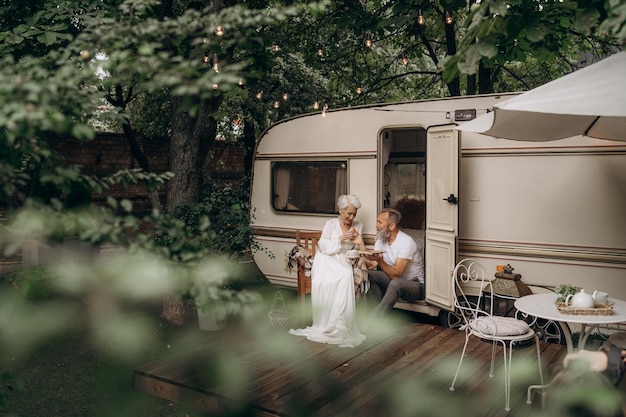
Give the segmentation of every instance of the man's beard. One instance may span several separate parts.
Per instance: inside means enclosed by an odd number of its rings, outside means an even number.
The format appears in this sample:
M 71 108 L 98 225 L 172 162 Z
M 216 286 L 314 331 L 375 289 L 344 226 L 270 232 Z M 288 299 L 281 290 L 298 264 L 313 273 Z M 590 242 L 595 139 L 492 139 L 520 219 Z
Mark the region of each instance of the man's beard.
M 377 231 L 377 239 L 384 241 L 386 241 L 390 235 L 391 233 L 391 232 L 388 226 L 383 229 L 381 229 Z

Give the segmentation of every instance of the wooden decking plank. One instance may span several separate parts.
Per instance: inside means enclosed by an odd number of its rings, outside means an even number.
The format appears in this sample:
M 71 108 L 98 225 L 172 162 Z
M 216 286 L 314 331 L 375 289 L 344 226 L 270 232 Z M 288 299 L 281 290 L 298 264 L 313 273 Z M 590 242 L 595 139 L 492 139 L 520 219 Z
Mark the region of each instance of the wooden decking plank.
M 450 349 L 464 341 L 464 333 L 460 333 L 456 330 L 438 328 L 441 330 L 435 336 L 420 346 L 416 346 L 414 350 L 406 355 L 379 374 L 372 383 L 385 387 L 389 386 L 393 387 L 408 383 L 413 383 L 417 384 L 424 375 L 428 381 L 429 389 L 440 392 L 447 388 L 452 380 L 444 377 L 438 367 L 445 358 L 451 355 Z M 373 408 L 390 415 L 398 414 L 405 405 L 396 403 L 382 402 L 380 398 L 377 398 L 375 390 L 367 390 L 363 398 L 358 400 L 358 407 L 354 410 L 356 415 L 367 415 Z M 435 371 L 440 374 L 438 378 L 433 377 Z M 428 402 L 428 397 L 423 399 Z M 437 384 L 438 388 L 432 385 Z
M 327 373 L 349 361 L 355 356 L 362 354 L 369 346 L 365 345 L 354 348 L 341 348 L 337 346 L 317 343 L 309 341 L 305 338 L 301 338 L 299 345 L 298 365 L 290 367 L 280 364 L 270 374 L 259 375 L 255 382 L 255 399 L 264 400 L 276 400 L 283 396 L 287 395 L 297 388 L 309 381 Z
M 367 366 L 361 367 L 363 372 L 371 372 L 375 373 L 379 366 L 377 363 L 381 361 L 389 360 L 388 354 L 380 355 L 375 353 L 379 351 L 387 351 L 390 345 L 396 347 L 398 343 L 402 343 L 408 346 L 412 343 L 402 334 L 397 334 L 383 340 L 378 340 L 369 344 L 368 348 L 359 350 L 357 354 L 351 355 L 350 360 L 343 361 L 327 368 L 328 371 L 302 384 L 297 386 L 297 391 L 298 401 L 304 405 L 311 404 L 318 406 L 329 402 L 335 400 L 335 396 L 329 387 L 339 383 L 343 385 L 350 386 L 350 381 L 347 380 L 346 373 L 355 368 L 355 364 L 362 362 L 367 364 Z M 280 408 L 293 399 L 294 392 L 290 392 L 277 398 L 274 397 L 277 401 L 274 407 Z
M 345 401 L 344 410 L 337 410 L 341 404 L 329 404 L 319 409 L 315 414 L 320 416 L 329 415 L 330 411 L 341 411 L 348 414 L 353 413 L 357 415 L 367 415 L 371 413 L 376 414 L 377 405 L 380 401 L 378 394 L 382 388 L 394 383 L 391 377 L 399 375 L 406 368 L 408 364 L 420 362 L 421 363 L 432 360 L 437 351 L 436 346 L 448 338 L 447 329 L 435 326 L 420 326 L 421 331 L 406 336 L 407 340 L 420 341 L 424 343 L 411 343 L 398 351 L 398 346 L 392 346 L 388 348 L 401 354 L 391 355 L 383 353 L 389 360 L 379 362 L 380 366 L 371 372 L 355 371 L 350 376 L 347 372 L 342 378 L 351 389 L 352 394 Z M 356 370 L 362 369 L 364 364 L 351 363 L 351 369 Z M 387 408 L 387 412 L 392 411 Z
M 405 335 L 402 340 L 402 344 L 389 345 L 384 348 L 377 351 L 369 351 L 350 364 L 349 368 L 345 369 L 340 376 L 341 380 L 348 386 L 350 386 L 353 393 L 347 401 L 352 402 L 348 405 L 354 409 L 357 405 L 354 401 L 363 401 L 364 396 L 377 391 L 380 387 L 386 370 L 392 367 L 408 355 L 425 342 L 432 338 L 433 328 L 426 326 L 420 326 L 417 330 Z M 326 407 L 322 407 L 318 410 L 317 415 L 323 415 L 326 411 Z M 333 403 L 326 406 L 337 408 Z
M 201 365 L 203 356 L 207 357 L 213 349 L 223 349 L 227 348 L 226 344 L 217 345 L 213 344 L 210 348 L 202 347 L 195 350 L 186 357 L 173 357 L 163 360 L 152 362 L 136 370 L 136 381 L 137 389 L 144 392 L 174 401 L 178 401 L 181 396 L 181 390 L 190 389 L 194 393 L 199 392 L 208 395 L 204 402 L 215 402 L 210 398 L 217 397 L 228 397 L 229 393 L 218 387 L 209 386 L 202 374 L 202 369 Z M 312 358 L 324 358 L 325 366 L 319 371 L 323 374 L 345 362 L 359 352 L 352 349 L 342 349 L 335 346 L 310 342 L 303 338 L 294 338 L 294 342 L 304 348 L 298 359 L 293 358 L 273 357 L 262 348 L 256 347 L 248 350 L 245 360 L 249 362 L 251 401 L 263 398 L 263 390 L 258 387 L 267 385 L 269 390 L 276 390 L 281 384 L 289 386 L 291 379 L 290 374 L 298 374 L 300 368 L 310 364 Z M 151 377 L 158 382 L 157 386 L 146 383 L 144 379 Z
M 485 410 L 485 415 L 494 417 L 507 415 L 504 409 L 504 397 L 503 386 L 495 384 L 495 381 L 484 381 L 486 392 L 491 391 L 490 398 L 497 401 L 492 401 Z M 515 410 L 523 412 L 527 412 L 526 395 L 528 386 L 520 382 L 516 382 L 515 375 L 512 375 L 511 384 L 511 395 L 510 404 L 511 410 Z M 551 344 L 544 342 L 540 342 L 540 348 L 542 364 L 542 368 L 544 372 L 544 382 L 548 381 L 545 364 L 552 361 L 564 350 L 564 346 L 550 346 Z M 528 361 L 535 367 L 537 366 L 536 355 L 536 348 L 534 344 L 522 349 L 516 349 L 513 353 L 513 366 L 515 366 L 515 361 L 522 359 Z M 494 372 L 501 372 L 503 363 L 501 348 L 496 354 L 500 356 L 500 360 L 496 362 L 496 367 Z M 536 367 L 537 372 L 536 381 L 532 382 L 534 384 L 540 384 L 539 371 Z M 475 395 L 481 388 L 477 386 L 478 390 L 473 390 L 472 395 Z
M 475 396 L 495 393 L 502 398 L 481 410 L 486 417 L 504 415 L 504 387 L 492 385 L 487 373 L 491 357 L 491 345 L 474 337 L 470 338 L 465 360 L 471 360 L 479 366 L 474 373 L 457 382 L 458 391 L 449 392 L 452 375 L 448 378 L 443 372 L 443 361 L 452 362 L 456 367 L 464 341 L 464 332 L 426 324 L 411 324 L 401 328 L 390 337 L 377 340 L 369 339 L 358 348 L 340 348 L 336 346 L 316 343 L 294 336 L 298 355 L 287 357 L 268 354 L 269 347 L 250 343 L 245 333 L 221 343 L 211 341 L 186 355 L 151 362 L 138 368 L 135 373 L 135 382 L 137 390 L 175 402 L 185 401 L 196 405 L 199 409 L 216 413 L 231 409 L 247 401 L 253 415 L 264 417 L 286 416 L 296 403 L 307 405 L 317 416 L 340 415 L 378 416 L 384 410 L 393 415 L 393 409 L 380 394 L 380 387 L 398 386 L 411 378 L 427 378 L 434 391 L 459 399 L 466 395 Z M 241 354 L 242 365 L 249 377 L 244 392 L 246 398 L 239 398 L 225 387 L 211 385 L 202 365 L 218 351 L 226 348 L 232 350 L 231 354 Z M 558 345 L 541 344 L 542 364 L 561 360 L 566 347 Z M 519 387 L 512 392 L 511 405 L 514 410 L 526 411 L 525 394 Z M 527 349 L 513 352 L 514 357 L 535 357 L 535 347 L 531 346 Z M 501 352 L 497 352 L 497 366 L 502 366 Z
M 424 328 L 420 327 L 418 331 L 414 331 L 407 334 L 405 328 L 401 338 L 396 339 L 395 343 L 390 343 L 370 350 L 349 363 L 341 369 L 335 370 L 334 376 L 345 387 L 349 387 L 349 391 L 344 389 L 343 395 L 334 397 L 329 395 L 316 399 L 312 404 L 319 408 L 313 413 L 320 416 L 331 415 L 350 414 L 356 406 L 355 402 L 372 389 L 368 382 L 388 366 L 396 361 L 405 354 L 408 350 L 412 349 L 416 341 L 427 339 Z

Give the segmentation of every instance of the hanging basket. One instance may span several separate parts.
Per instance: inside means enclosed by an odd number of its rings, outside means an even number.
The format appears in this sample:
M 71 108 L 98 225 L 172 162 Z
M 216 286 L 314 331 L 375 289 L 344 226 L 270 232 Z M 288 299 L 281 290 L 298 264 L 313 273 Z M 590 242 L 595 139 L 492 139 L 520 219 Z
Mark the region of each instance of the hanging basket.
M 274 298 L 272 305 L 268 313 L 269 320 L 273 326 L 282 328 L 287 326 L 289 322 L 289 314 L 282 296 L 282 292 L 277 291 Z

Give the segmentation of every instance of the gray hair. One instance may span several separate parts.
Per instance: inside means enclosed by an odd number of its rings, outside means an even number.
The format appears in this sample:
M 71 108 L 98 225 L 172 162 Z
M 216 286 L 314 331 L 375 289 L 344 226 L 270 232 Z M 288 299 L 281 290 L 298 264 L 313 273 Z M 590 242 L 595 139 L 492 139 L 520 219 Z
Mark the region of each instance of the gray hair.
M 396 223 L 394 224 L 399 225 L 402 218 L 402 217 L 401 213 L 397 210 L 392 208 L 387 208 L 382 210 L 381 210 L 380 214 L 384 213 L 388 213 L 388 217 L 391 223 Z
M 340 197 L 339 195 L 337 202 L 337 206 L 340 210 L 344 210 L 351 206 L 356 207 L 354 208 L 359 209 L 361 207 L 361 203 L 359 199 L 356 195 L 341 195 Z

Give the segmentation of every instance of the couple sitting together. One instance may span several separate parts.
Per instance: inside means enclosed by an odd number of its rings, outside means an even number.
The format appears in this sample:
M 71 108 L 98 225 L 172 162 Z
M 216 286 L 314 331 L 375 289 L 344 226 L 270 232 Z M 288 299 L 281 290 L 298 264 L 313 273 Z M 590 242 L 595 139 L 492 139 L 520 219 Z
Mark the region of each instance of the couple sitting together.
M 354 275 L 352 262 L 346 255 L 350 250 L 366 250 L 362 235 L 362 224 L 354 219 L 361 205 L 357 195 L 343 195 L 338 198 L 337 204 L 339 211 L 338 218 L 327 221 L 320 237 L 311 270 L 311 296 L 313 320 L 312 325 L 302 329 L 289 330 L 291 334 L 304 336 L 313 341 L 322 343 L 337 344 L 342 347 L 353 347 L 359 345 L 366 338 L 359 329 L 355 316 L 356 304 Z M 379 316 L 390 310 L 400 297 L 408 301 L 416 301 L 424 298 L 424 271 L 421 249 L 410 236 L 400 230 L 401 213 L 394 209 L 384 209 L 378 214 L 376 222 L 377 236 L 374 249 L 382 252 L 371 255 L 363 255 L 372 292 L 378 303 L 371 314 Z

